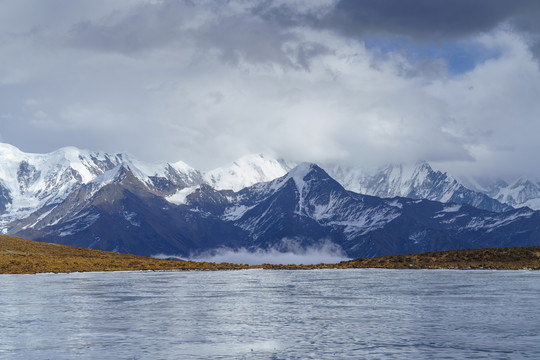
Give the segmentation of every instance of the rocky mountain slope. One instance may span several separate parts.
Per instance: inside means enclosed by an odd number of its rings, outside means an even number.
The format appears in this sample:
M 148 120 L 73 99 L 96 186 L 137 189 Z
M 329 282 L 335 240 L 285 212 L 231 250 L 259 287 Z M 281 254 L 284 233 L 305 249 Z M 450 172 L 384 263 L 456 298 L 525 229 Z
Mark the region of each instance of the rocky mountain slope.
M 219 216 L 223 220 L 248 233 L 243 246 L 256 248 L 278 246 L 283 238 L 295 239 L 307 247 L 313 240 L 328 239 L 337 244 L 351 257 L 363 257 L 465 248 L 523 245 L 535 245 L 540 239 L 540 213 L 526 208 L 499 213 L 478 209 L 468 205 L 448 204 L 426 200 L 418 200 L 397 197 L 386 199 L 354 193 L 346 190 L 319 167 L 313 164 L 300 164 L 286 175 L 270 182 L 257 184 L 235 193 L 219 191 L 208 188 L 198 190 L 188 197 L 187 204 L 198 211 Z

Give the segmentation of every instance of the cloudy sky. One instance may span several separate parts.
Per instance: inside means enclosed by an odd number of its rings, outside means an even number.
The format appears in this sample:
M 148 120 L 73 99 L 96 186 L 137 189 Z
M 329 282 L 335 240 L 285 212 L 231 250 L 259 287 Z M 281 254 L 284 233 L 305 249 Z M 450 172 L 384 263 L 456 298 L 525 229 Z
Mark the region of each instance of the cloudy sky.
M 245 154 L 261 152 L 294 160 L 369 165 L 427 160 L 455 172 L 492 176 L 540 175 L 540 1 L 534 0 L 261 0 L 255 1 L 111 0 L 0 0 L 0 140 L 30 152 L 48 152 L 67 145 L 112 152 L 127 151 L 145 160 L 183 161 L 203 170 L 227 163 Z

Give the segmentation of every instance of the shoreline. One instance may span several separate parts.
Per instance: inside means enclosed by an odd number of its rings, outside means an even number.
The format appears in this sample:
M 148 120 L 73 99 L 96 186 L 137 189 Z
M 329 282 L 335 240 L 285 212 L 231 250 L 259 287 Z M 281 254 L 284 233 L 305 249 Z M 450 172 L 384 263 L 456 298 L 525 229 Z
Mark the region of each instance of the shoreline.
M 536 268 L 524 268 L 520 269 L 516 268 L 443 268 L 445 267 L 437 268 L 383 268 L 367 267 L 363 268 L 355 267 L 342 268 L 344 267 L 314 268 L 290 269 L 280 268 L 272 269 L 257 267 L 258 268 L 235 269 L 192 269 L 188 270 L 178 269 L 166 269 L 130 270 L 97 270 L 79 271 L 59 272 L 11 273 L 6 273 L 0 272 L 0 277 L 10 275 L 58 275 L 102 273 L 102 274 L 117 273 L 140 272 L 154 273 L 157 272 L 208 272 L 212 271 L 219 272 L 255 270 L 270 271 L 293 271 L 338 270 L 390 270 L 396 271 L 407 270 L 420 271 L 424 270 L 439 271 L 461 271 L 465 272 L 470 271 L 513 271 L 526 271 L 535 272 L 540 270 Z
M 540 270 L 540 246 L 454 250 L 405 255 L 397 255 L 369 258 L 360 258 L 333 264 L 299 265 L 266 264 L 258 265 L 200 262 L 173 260 L 163 260 L 147 257 L 38 242 L 4 236 L 0 236 L 0 274 L 23 274 L 128 271 L 213 271 L 255 269 L 272 270 L 350 269 L 360 268 L 387 269 L 445 269 L 468 270 Z

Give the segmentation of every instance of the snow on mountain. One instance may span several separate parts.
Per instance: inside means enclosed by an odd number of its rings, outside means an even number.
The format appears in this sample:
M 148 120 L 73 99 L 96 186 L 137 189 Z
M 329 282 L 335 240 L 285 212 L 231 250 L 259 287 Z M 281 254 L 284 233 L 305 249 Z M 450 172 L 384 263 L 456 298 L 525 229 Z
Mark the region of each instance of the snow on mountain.
M 326 168 L 329 174 L 342 184 L 348 190 L 364 194 L 385 198 L 390 198 L 398 196 L 416 199 L 426 199 L 435 201 L 468 204 L 486 210 L 499 212 L 509 210 L 510 206 L 504 205 L 482 193 L 468 189 L 450 175 L 438 171 L 434 171 L 427 162 L 420 162 L 412 166 L 398 165 L 390 165 L 379 168 L 369 168 L 330 166 Z
M 497 212 L 510 210 L 512 204 L 505 205 L 498 202 L 482 192 L 472 190 L 466 187 L 459 181 L 448 174 L 433 170 L 427 162 L 420 162 L 414 165 L 390 165 L 378 168 L 347 167 L 336 165 L 323 166 L 326 171 L 349 191 L 386 198 L 398 196 L 419 199 L 427 199 L 436 201 L 468 204 L 483 209 Z M 255 184 L 274 180 L 282 176 L 295 167 L 295 163 L 282 160 L 271 159 L 262 155 L 250 155 L 239 159 L 227 167 L 221 167 L 203 174 L 203 181 L 218 190 L 229 189 L 236 191 Z
M 345 239 L 351 240 L 369 232 L 382 227 L 399 215 L 399 204 L 379 200 L 375 204 L 364 196 L 347 191 L 316 164 L 302 163 L 283 176 L 269 182 L 256 184 L 225 197 L 225 201 L 220 201 L 220 206 L 215 206 L 216 194 L 206 194 L 191 200 L 191 204 L 200 209 L 212 209 L 213 213 L 222 214 L 221 218 L 248 232 L 252 241 L 262 244 L 273 243 L 287 236 L 295 236 L 321 238 L 328 236 L 328 229 L 342 229 Z
M 528 207 L 535 210 L 540 210 L 540 182 L 536 182 L 525 178 L 520 178 L 509 184 L 501 180 L 491 184 L 484 190 L 487 195 L 501 202 L 514 207 Z
M 415 166 L 391 165 L 378 168 L 373 168 L 351 167 L 336 165 L 330 165 L 325 167 L 329 174 L 342 184 L 348 190 L 359 193 L 387 198 L 397 196 L 404 196 L 414 190 L 415 186 L 421 185 L 427 176 L 427 169 L 424 165 L 419 168 Z
M 0 218 L 0 224 L 16 219 L 24 218 L 36 210 L 45 206 L 56 204 L 62 201 L 79 185 L 90 181 L 115 166 L 121 161 L 117 156 L 77 149 L 72 147 L 63 148 L 48 154 L 33 154 L 25 153 L 10 145 L 0 143 L 0 185 L 5 200 L 2 214 Z
M 258 183 L 271 181 L 284 175 L 297 164 L 283 160 L 278 160 L 259 154 L 245 156 L 228 165 L 206 172 L 201 172 L 180 161 L 175 163 L 149 163 L 140 161 L 128 154 L 111 154 L 82 150 L 72 147 L 63 148 L 48 154 L 27 154 L 10 145 L 0 143 L 0 224 L 12 219 L 23 218 L 37 209 L 60 202 L 75 188 L 90 181 L 121 164 L 127 168 L 146 186 L 173 203 L 182 205 L 186 200 L 186 196 L 205 183 L 218 190 L 228 189 L 236 191 Z M 447 202 L 464 203 L 492 211 L 502 211 L 510 209 L 485 195 L 468 189 L 450 175 L 432 170 L 428 163 L 423 162 L 412 166 L 393 165 L 377 169 L 369 169 L 338 166 L 325 166 L 328 173 L 344 186 L 347 190 L 382 197 L 398 196 Z M 540 208 L 540 184 L 522 181 L 510 185 L 506 188 L 499 186 L 497 191 L 483 191 L 488 195 L 509 205 Z
M 269 185 L 270 189 L 274 192 L 285 184 L 291 179 L 292 179 L 295 185 L 299 195 L 302 196 L 306 185 L 306 177 L 313 169 L 315 165 L 310 163 L 301 163 L 295 167 L 290 171 L 275 181 L 271 181 Z
M 173 163 L 151 163 L 140 161 L 130 155 L 122 155 L 123 162 L 127 168 L 131 170 L 136 177 L 142 182 L 162 195 L 169 196 L 177 191 L 187 187 L 199 185 L 203 180 L 200 172 L 181 161 Z
M 68 147 L 46 154 L 28 154 L 8 144 L 0 144 L 0 231 L 7 231 L 8 224 L 17 220 L 28 218 L 35 213 L 31 220 L 35 221 L 64 200 L 74 191 L 85 184 L 89 184 L 84 195 L 90 197 L 103 187 L 115 181 L 121 168 L 127 169 L 151 191 L 173 204 L 186 204 L 190 195 L 205 184 L 219 190 L 239 191 L 250 186 L 275 180 L 286 175 L 296 164 L 288 161 L 278 160 L 259 154 L 242 157 L 229 165 L 206 172 L 201 172 L 180 161 L 175 163 L 149 163 L 141 161 L 128 154 L 111 154 Z M 493 211 L 501 211 L 509 209 L 486 196 L 467 189 L 450 176 L 432 170 L 426 162 L 413 166 L 389 166 L 374 170 L 333 166 L 327 167 L 328 172 L 348 190 L 381 197 L 399 196 L 468 204 Z M 523 204 L 540 209 L 540 204 L 534 203 L 539 197 L 538 184 L 522 181 L 499 190 L 494 196 L 511 205 Z M 304 184 L 300 172 L 309 170 L 309 165 L 303 164 L 286 176 L 292 177 L 301 195 Z M 230 217 L 238 216 L 240 210 L 230 209 Z M 281 179 L 284 185 L 288 178 Z M 271 186 L 279 186 L 278 181 Z
M 184 188 L 171 195 L 166 197 L 165 199 L 169 202 L 173 204 L 180 205 L 182 205 L 187 203 L 187 197 L 201 187 L 197 186 L 193 186 L 191 187 Z
M 139 161 L 131 155 L 123 154 L 111 154 L 78 149 L 74 147 L 66 147 L 47 154 L 39 154 L 25 153 L 13 146 L 0 143 L 0 232 L 6 232 L 6 225 L 16 220 L 24 219 L 39 210 L 55 206 L 63 201 L 75 190 L 86 184 L 93 182 L 94 191 L 114 181 L 116 174 L 121 166 L 127 168 L 144 184 L 150 189 L 162 195 L 169 195 L 183 188 L 200 184 L 202 180 L 201 173 L 182 162 L 170 164 L 166 163 L 151 164 Z
M 207 172 L 203 176 L 204 182 L 218 190 L 229 190 L 238 191 L 244 188 L 261 182 L 265 182 L 273 180 L 284 175 L 296 165 L 288 161 L 272 159 L 260 154 L 252 154 L 239 159 L 227 166 L 217 168 Z
M 351 187 L 357 186 L 360 191 L 377 192 L 386 198 L 360 194 L 347 190 L 317 165 L 304 163 L 293 168 L 292 164 L 256 155 L 245 157 L 228 166 L 204 174 L 181 162 L 152 164 L 139 161 L 130 155 L 93 152 L 71 148 L 64 148 L 48 154 L 27 154 L 9 145 L 0 145 L 0 229 L 12 235 L 38 240 L 145 255 L 159 253 L 184 254 L 227 246 L 234 248 L 268 248 L 280 243 L 284 238 L 297 239 L 307 246 L 318 240 L 330 240 L 352 256 L 368 256 L 470 247 L 531 245 L 538 244 L 540 213 L 525 209 L 496 212 L 483 210 L 467 205 L 480 198 L 499 204 L 485 195 L 465 189 L 451 177 L 432 170 L 426 163 L 413 167 L 388 167 L 372 174 L 355 169 L 337 169 L 336 173 Z M 512 184 L 516 200 L 519 194 L 535 195 L 531 182 L 522 181 Z M 387 198 L 396 194 L 412 197 L 434 197 L 451 202 L 447 204 L 438 202 L 397 197 Z M 239 190 L 244 184 L 254 184 Z
M 123 165 L 121 164 L 116 166 L 112 169 L 105 171 L 104 173 L 88 182 L 88 183 L 95 184 L 99 187 L 101 187 L 112 183 L 116 181 L 117 181 L 119 175 L 121 171 Z
M 328 173 L 349 191 L 386 198 L 391 198 L 397 196 L 445 202 L 451 202 L 470 205 L 486 210 L 500 212 L 510 210 L 515 202 L 503 201 L 487 192 L 469 188 L 455 178 L 448 174 L 433 170 L 427 162 L 420 162 L 413 165 L 389 165 L 378 168 L 349 167 L 337 165 L 329 165 L 323 166 Z M 212 170 L 203 174 L 203 181 L 218 190 L 227 189 L 237 191 L 257 183 L 271 181 L 282 176 L 295 167 L 297 163 L 273 159 L 260 154 L 246 156 L 239 159 L 230 165 Z M 534 206 L 534 201 L 526 204 Z
M 326 239 L 340 247 L 351 257 L 372 256 L 442 250 L 461 248 L 534 245 L 538 243 L 540 212 L 534 212 L 528 209 L 511 210 L 506 212 L 492 212 L 465 205 L 397 197 L 389 199 L 355 193 L 345 189 L 317 165 L 303 163 L 282 177 L 266 183 L 259 183 L 238 192 L 217 191 L 209 187 L 199 189 L 187 196 L 187 206 L 201 214 L 213 215 L 247 233 L 248 237 L 243 239 L 242 246 L 249 248 L 265 248 L 276 246 L 283 238 L 299 240 L 305 246 L 316 240 Z

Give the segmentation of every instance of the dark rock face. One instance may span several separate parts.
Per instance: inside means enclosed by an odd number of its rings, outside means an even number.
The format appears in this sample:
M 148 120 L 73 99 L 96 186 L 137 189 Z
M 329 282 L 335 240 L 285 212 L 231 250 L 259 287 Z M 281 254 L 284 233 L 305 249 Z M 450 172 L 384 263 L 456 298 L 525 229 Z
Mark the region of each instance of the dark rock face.
M 19 185 L 20 190 L 23 194 L 27 190 L 31 183 L 37 179 L 40 175 L 36 168 L 28 163 L 27 161 L 22 161 L 19 166 L 17 173 L 17 178 Z
M 201 173 L 197 171 L 191 171 L 187 173 L 183 173 L 175 169 L 171 165 L 167 165 L 165 172 L 165 176 L 149 176 L 153 189 L 163 196 L 168 196 L 174 194 L 177 190 L 201 184 L 203 180 Z
M 12 202 L 12 199 L 9 190 L 0 184 L 0 214 L 1 214 L 6 211 L 7 206 Z

